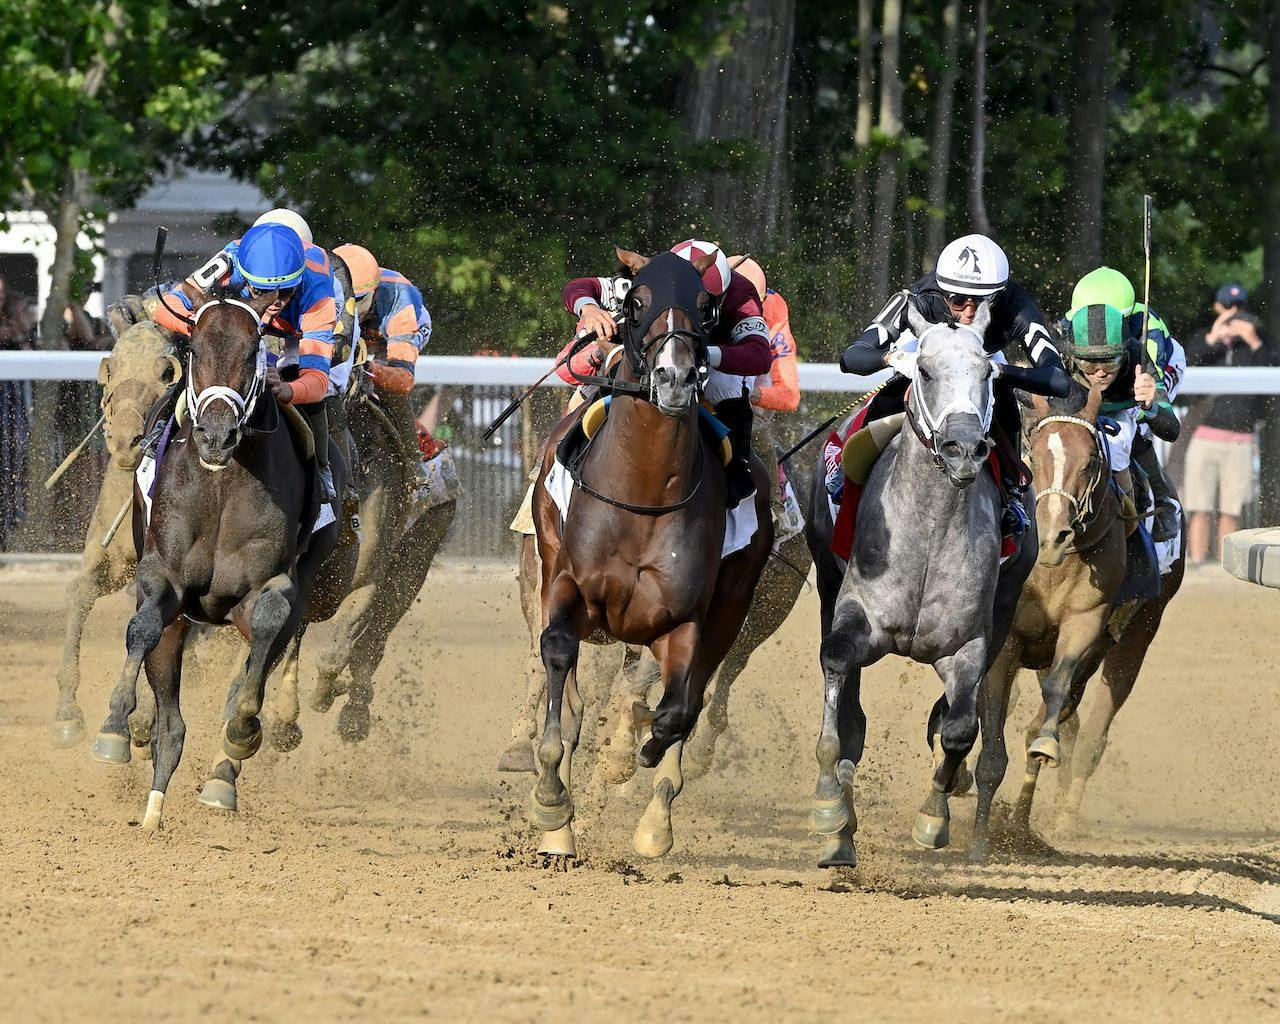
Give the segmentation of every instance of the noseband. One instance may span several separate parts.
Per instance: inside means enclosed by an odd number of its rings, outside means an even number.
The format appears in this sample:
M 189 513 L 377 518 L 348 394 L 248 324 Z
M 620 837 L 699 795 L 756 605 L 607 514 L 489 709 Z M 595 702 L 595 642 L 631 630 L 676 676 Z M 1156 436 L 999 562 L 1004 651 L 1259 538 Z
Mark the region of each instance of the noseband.
M 1069 524 L 1077 540 L 1087 535 L 1097 521 L 1100 514 L 1095 498 L 1108 472 L 1109 462 L 1107 450 L 1096 424 L 1079 417 L 1068 415 L 1051 415 L 1043 418 L 1033 425 L 1028 434 L 1029 440 L 1043 427 L 1052 423 L 1072 424 L 1086 429 L 1090 434 L 1100 458 L 1100 467 L 1097 475 L 1089 484 L 1083 504 L 1071 491 L 1055 486 L 1048 487 L 1036 493 L 1037 500 L 1055 494 L 1065 499 L 1070 509 Z M 1073 545 L 1069 550 L 1077 552 L 1089 549 Z
M 194 317 L 194 325 L 198 325 L 200 319 L 206 310 L 215 305 L 231 305 L 239 307 L 253 316 L 259 338 L 254 374 L 246 394 L 224 385 L 210 385 L 197 393 L 194 388 L 193 355 L 188 351 L 186 381 L 186 393 L 188 412 L 193 428 L 198 426 L 199 416 L 215 402 L 222 401 L 231 408 L 238 428 L 243 427 L 252 415 L 258 399 L 264 394 L 267 363 L 267 354 L 262 338 L 262 327 L 260 314 L 245 302 L 231 298 L 220 298 L 202 305 Z
M 989 436 L 994 408 L 994 375 L 987 378 L 987 399 L 985 412 L 966 396 L 958 396 L 939 412 L 935 414 L 929 408 L 922 389 L 917 389 L 915 380 L 909 387 L 905 405 L 907 418 L 916 437 L 932 455 L 934 465 L 940 470 L 944 468 L 944 462 L 938 450 L 938 438 L 946 419 L 953 414 L 974 414 L 981 424 L 984 436 Z M 926 330 L 919 340 L 921 346 L 925 337 L 937 330 L 955 330 L 945 325 L 937 325 L 931 330 Z

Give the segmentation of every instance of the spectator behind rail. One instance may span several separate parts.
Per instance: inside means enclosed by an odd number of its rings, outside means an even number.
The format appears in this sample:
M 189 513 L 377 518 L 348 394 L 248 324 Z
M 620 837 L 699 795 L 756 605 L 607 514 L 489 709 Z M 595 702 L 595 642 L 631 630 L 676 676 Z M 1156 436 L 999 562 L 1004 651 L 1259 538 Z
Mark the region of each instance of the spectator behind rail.
M 1239 530 L 1242 511 L 1253 498 L 1256 425 L 1266 416 L 1268 399 L 1265 395 L 1220 395 L 1213 398 L 1201 424 L 1195 430 L 1187 450 L 1184 493 L 1185 506 L 1190 516 L 1188 531 L 1188 562 L 1195 566 L 1205 565 L 1209 554 L 1210 516 L 1216 513 L 1218 538 Z M 1188 362 L 1200 366 L 1276 366 L 1280 361 L 1261 332 L 1262 322 L 1247 310 L 1248 293 L 1240 284 L 1228 283 L 1218 289 L 1214 305 L 1216 320 L 1193 345 Z

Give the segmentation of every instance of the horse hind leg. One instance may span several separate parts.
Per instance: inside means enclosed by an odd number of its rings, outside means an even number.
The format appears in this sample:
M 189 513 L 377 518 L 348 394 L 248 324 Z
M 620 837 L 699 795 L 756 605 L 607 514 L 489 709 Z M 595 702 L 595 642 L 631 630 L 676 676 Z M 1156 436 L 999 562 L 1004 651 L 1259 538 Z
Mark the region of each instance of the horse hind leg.
M 537 598 L 541 573 L 534 538 L 526 535 L 521 542 L 520 570 L 518 577 L 521 607 L 529 630 L 529 646 L 525 676 L 525 699 L 512 726 L 510 740 L 499 761 L 498 772 L 537 772 L 534 749 L 537 736 L 537 711 L 544 693 L 545 671 L 542 662 L 539 643 L 540 629 L 540 606 Z
M 1004 734 L 1013 680 L 1019 665 L 1020 653 L 1015 641 L 1009 640 L 980 684 L 979 695 L 980 726 L 983 741 L 974 772 L 977 789 L 977 802 L 973 831 L 969 851 L 970 861 L 984 862 L 990 854 L 990 821 L 994 797 L 1005 776 L 1008 764 L 1008 756 Z
M 187 620 L 179 618 L 165 629 L 160 643 L 146 658 L 146 674 L 155 699 L 155 718 L 152 744 L 153 778 L 142 828 L 154 832 L 160 829 L 164 801 L 171 778 L 180 761 L 185 737 L 185 726 L 180 707 L 180 691 L 184 640 L 187 630 Z
M 274 712 L 269 722 L 267 731 L 272 747 L 279 752 L 286 753 L 293 751 L 301 744 L 302 732 L 298 724 L 300 712 L 299 691 L 300 661 L 300 648 L 306 629 L 305 622 L 298 629 L 292 638 L 285 652 L 277 695 L 273 702 Z
M 944 683 L 948 708 L 937 731 L 942 756 L 937 760 L 929 792 L 915 819 L 911 835 L 917 844 L 928 849 L 941 849 L 950 843 L 948 796 L 953 790 L 959 768 L 972 749 L 978 733 L 977 695 L 982 676 L 986 667 L 987 638 L 977 637 L 965 644 L 955 655 L 940 660 L 933 665 Z
M 685 773 L 690 781 L 703 777 L 712 766 L 718 741 L 728 729 L 729 722 L 728 711 L 729 697 L 732 685 L 745 668 L 752 652 L 741 650 L 736 643 L 714 676 L 714 687 L 703 714 L 703 718 L 687 746 Z
M 656 661 L 645 657 L 644 650 L 636 651 L 624 645 L 623 657 L 613 688 L 613 695 L 606 713 L 606 721 L 611 719 L 616 723 L 600 750 L 597 770 L 604 781 L 613 785 L 623 785 L 634 776 L 637 768 L 636 751 L 641 731 L 653 721 L 648 702 L 649 691 L 660 678 L 660 667 Z
M 95 562 L 81 570 L 68 586 L 66 596 L 68 611 L 63 654 L 57 678 L 58 698 L 52 728 L 53 745 L 57 748 L 66 748 L 76 745 L 85 735 L 84 715 L 77 702 L 80 679 L 80 651 L 85 622 L 97 600 L 107 592 L 108 583 L 106 554 L 99 555 L 95 552 Z M 90 545 L 101 549 L 95 538 L 91 539 Z
M 126 629 L 126 660 L 110 699 L 108 714 L 91 748 L 91 756 L 102 764 L 127 764 L 131 760 L 129 719 L 137 707 L 137 684 L 145 659 L 160 643 L 165 630 L 176 619 L 180 605 L 180 596 L 171 585 L 163 569 L 156 563 L 139 565 L 138 581 L 139 607 Z

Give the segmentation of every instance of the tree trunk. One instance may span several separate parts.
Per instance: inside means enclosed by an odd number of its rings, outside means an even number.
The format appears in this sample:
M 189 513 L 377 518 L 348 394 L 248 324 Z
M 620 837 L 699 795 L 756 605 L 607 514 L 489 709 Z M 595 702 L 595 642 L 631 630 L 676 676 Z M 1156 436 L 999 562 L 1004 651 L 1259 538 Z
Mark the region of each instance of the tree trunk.
M 875 49 L 873 0 L 858 0 L 858 66 L 856 118 L 854 137 L 856 166 L 854 175 L 852 231 L 855 260 L 854 309 L 861 311 L 873 301 L 868 284 L 870 273 L 871 240 L 870 236 L 871 198 L 869 187 L 869 170 L 865 158 L 871 140 L 875 82 Z
M 1107 139 L 1108 103 L 1111 75 L 1111 32 L 1116 0 L 1078 0 L 1072 40 L 1071 107 L 1069 119 L 1066 212 L 1066 254 L 1069 273 L 1073 280 L 1101 264 L 1102 207 Z
M 978 233 L 990 235 L 992 231 L 985 204 L 985 165 L 986 151 L 985 126 L 987 29 L 988 25 L 987 0 L 977 0 L 975 15 L 974 75 L 972 117 L 972 172 L 970 182 L 970 208 L 972 229 Z
M 952 135 L 954 90 L 957 76 L 960 0 L 946 0 L 943 16 L 943 69 L 938 85 L 933 113 L 929 150 L 930 165 L 927 196 L 928 206 L 924 246 L 923 271 L 932 270 L 938 254 L 945 243 L 947 191 Z
M 793 48 L 795 0 L 743 0 L 732 6 L 725 17 L 744 20 L 727 57 L 691 71 L 685 99 L 685 119 L 691 142 L 721 141 L 731 143 L 743 160 L 733 169 L 692 177 L 680 191 L 688 213 L 707 216 L 726 233 L 725 244 L 736 248 L 760 250 L 778 236 L 782 223 L 782 199 L 786 191 L 787 100 Z
M 1269 175 L 1267 179 L 1268 197 L 1267 216 L 1263 231 L 1264 245 L 1264 271 L 1262 309 L 1271 343 L 1275 345 L 1280 337 L 1280 177 Z M 1263 525 L 1280 522 L 1280 401 L 1273 397 L 1268 400 L 1261 440 L 1260 518 Z M 1268 133 L 1273 157 L 1280 155 L 1280 7 L 1272 3 L 1266 27 Z
M 902 0 L 884 0 L 882 27 L 879 127 L 885 146 L 878 160 L 872 235 L 869 241 L 872 248 L 871 271 L 869 284 L 873 294 L 878 298 L 888 293 L 891 260 L 895 206 L 897 199 L 900 152 L 897 144 L 901 134 L 902 84 L 899 75 L 899 65 Z

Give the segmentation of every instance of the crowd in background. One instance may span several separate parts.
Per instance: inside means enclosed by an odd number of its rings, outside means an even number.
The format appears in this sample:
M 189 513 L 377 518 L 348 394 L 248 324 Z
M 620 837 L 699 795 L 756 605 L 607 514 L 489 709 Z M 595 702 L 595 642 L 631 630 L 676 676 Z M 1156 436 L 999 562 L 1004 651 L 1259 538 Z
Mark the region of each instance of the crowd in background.
M 0 550 L 47 549 L 73 550 L 81 545 L 96 498 L 105 461 L 105 448 L 100 437 L 76 463 L 52 493 L 33 499 L 28 476 L 32 413 L 35 401 L 54 402 L 55 426 L 51 456 L 53 466 L 88 433 L 99 417 L 99 387 L 92 382 L 66 381 L 38 385 L 28 381 L 0 380 Z M 36 348 L 38 323 L 33 300 L 10 289 L 4 277 L 0 275 L 0 351 L 28 350 Z M 65 347 L 72 350 L 110 349 L 111 339 L 100 322 L 88 315 L 81 304 L 69 305 L 62 320 Z M 23 537 L 21 532 L 33 500 L 45 501 L 51 514 L 44 517 L 40 537 Z

